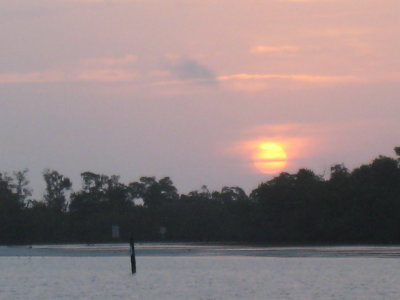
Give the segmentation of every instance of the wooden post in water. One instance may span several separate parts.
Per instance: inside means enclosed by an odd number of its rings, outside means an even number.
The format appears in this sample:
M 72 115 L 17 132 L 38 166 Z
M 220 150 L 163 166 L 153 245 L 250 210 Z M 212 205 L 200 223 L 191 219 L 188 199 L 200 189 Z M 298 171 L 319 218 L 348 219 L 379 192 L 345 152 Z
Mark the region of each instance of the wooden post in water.
M 136 272 L 136 264 L 135 255 L 134 240 L 133 236 L 131 233 L 130 240 L 130 248 L 131 264 L 131 268 L 132 274 L 135 274 Z

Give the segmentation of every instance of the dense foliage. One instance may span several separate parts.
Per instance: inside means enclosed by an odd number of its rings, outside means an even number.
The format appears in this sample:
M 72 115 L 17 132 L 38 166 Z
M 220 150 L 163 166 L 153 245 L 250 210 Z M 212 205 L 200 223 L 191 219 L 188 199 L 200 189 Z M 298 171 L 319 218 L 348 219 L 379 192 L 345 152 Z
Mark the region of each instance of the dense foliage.
M 307 169 L 301 169 L 295 174 L 283 173 L 269 181 L 262 183 L 248 195 L 239 187 L 225 187 L 220 191 L 210 192 L 204 185 L 200 190 L 180 195 L 169 177 L 158 180 L 153 177 L 143 177 L 137 182 L 126 184 L 121 183 L 118 176 L 109 176 L 86 172 L 82 173 L 82 189 L 71 192 L 72 184 L 68 178 L 52 170 L 45 170 L 43 176 L 46 183 L 46 191 L 42 201 L 32 200 L 26 177 L 27 169 L 10 175 L 0 173 L 0 244 L 23 244 L 57 242 L 83 242 L 87 243 L 112 241 L 111 227 L 118 224 L 121 234 L 120 240 L 127 240 L 131 232 L 140 241 L 162 240 L 175 241 L 223 241 L 277 243 L 400 243 L 400 159 L 379 156 L 370 163 L 350 171 L 343 165 L 336 165 L 331 168 L 330 178 L 326 179 Z M 395 147 L 395 153 L 400 156 L 400 147 Z

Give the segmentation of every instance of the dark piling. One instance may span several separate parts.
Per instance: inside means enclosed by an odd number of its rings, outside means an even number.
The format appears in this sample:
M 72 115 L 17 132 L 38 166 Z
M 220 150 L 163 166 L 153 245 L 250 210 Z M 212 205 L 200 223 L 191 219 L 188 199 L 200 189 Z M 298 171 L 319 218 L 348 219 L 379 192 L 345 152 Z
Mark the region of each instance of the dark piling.
M 130 248 L 131 264 L 131 270 L 132 274 L 135 274 L 136 272 L 136 261 L 135 256 L 134 239 L 132 235 L 131 234 L 130 241 Z

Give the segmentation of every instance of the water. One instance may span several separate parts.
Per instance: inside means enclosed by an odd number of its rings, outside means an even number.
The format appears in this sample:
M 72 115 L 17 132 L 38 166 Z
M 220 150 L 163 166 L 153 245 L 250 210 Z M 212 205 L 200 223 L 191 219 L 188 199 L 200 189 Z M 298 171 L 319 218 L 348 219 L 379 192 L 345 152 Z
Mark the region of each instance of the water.
M 227 244 L 176 243 L 137 243 L 135 247 L 137 256 L 244 256 L 267 257 L 365 257 L 392 258 L 396 258 L 400 257 L 400 246 L 340 246 L 318 247 L 269 247 Z M 55 245 L 11 246 L 0 246 L 0 256 L 89 256 L 126 256 L 129 252 L 129 247 L 128 243 L 119 244 L 77 244 Z
M 230 245 L 170 244 L 138 244 L 136 248 L 138 273 L 132 277 L 130 273 L 130 264 L 127 244 L 114 245 L 51 245 L 27 247 L 0 247 L 0 299 L 161 299 L 165 300 L 202 299 L 263 299 L 274 300 L 345 299 L 355 300 L 400 299 L 400 270 L 399 247 L 257 247 Z

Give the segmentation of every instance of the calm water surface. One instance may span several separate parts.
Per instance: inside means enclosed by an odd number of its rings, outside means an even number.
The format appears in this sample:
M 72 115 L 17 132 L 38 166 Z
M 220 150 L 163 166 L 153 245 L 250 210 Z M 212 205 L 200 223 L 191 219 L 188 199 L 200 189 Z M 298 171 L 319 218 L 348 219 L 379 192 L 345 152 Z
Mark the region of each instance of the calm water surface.
M 400 246 L 337 246 L 317 247 L 313 246 L 293 247 L 270 247 L 239 245 L 215 244 L 161 243 L 137 243 L 135 247 L 137 256 L 241 256 L 264 257 L 362 257 L 395 258 L 400 257 Z M 122 243 L 120 244 L 77 244 L 55 245 L 12 246 L 0 246 L 0 256 L 107 256 L 126 256 L 128 253 L 128 244 Z
M 12 247 L 0 246 L 0 299 L 81 299 L 194 300 L 330 300 L 400 300 L 400 247 L 351 246 L 333 247 L 262 247 L 231 245 L 201 244 L 174 244 L 138 243 L 136 247 L 138 273 L 131 276 L 128 244 L 64 245 L 40 245 Z

